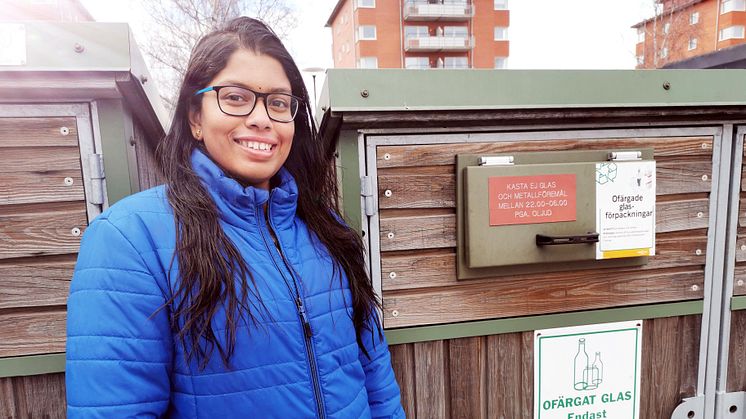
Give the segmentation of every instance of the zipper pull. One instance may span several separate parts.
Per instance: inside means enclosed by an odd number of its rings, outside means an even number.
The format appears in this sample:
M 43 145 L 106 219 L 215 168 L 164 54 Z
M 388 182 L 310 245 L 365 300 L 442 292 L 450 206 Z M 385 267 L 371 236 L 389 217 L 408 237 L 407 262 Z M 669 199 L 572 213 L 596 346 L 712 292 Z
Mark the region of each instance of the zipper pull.
M 307 339 L 313 336 L 313 334 L 310 323 L 307 318 L 304 306 L 300 297 L 296 298 L 296 304 L 303 324 L 304 332 Z

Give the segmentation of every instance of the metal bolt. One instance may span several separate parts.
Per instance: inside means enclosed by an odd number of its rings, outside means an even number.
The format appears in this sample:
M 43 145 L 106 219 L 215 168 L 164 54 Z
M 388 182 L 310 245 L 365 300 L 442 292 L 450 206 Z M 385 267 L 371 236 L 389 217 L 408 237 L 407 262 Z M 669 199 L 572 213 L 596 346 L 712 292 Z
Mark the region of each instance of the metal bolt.
M 692 285 L 691 290 L 693 291 L 697 291 L 699 290 L 699 286 L 695 284 L 696 285 Z
M 66 177 L 64 180 L 64 184 L 67 186 L 71 186 L 75 183 L 74 182 L 73 178 L 69 177 Z
M 369 91 L 366 89 L 365 89 L 360 92 L 360 93 L 363 98 L 368 98 L 369 96 Z
M 707 149 L 708 146 L 707 143 L 702 143 L 701 148 L 703 149 Z
M 746 251 L 746 244 L 742 244 L 740 247 L 741 252 L 742 251 Z
M 86 48 L 82 45 L 78 43 L 75 43 L 74 47 L 74 51 L 77 53 L 82 53 L 85 49 Z
M 324 112 L 328 109 L 327 108 L 326 106 L 322 106 L 321 108 L 322 112 Z
M 140 79 L 141 84 L 143 84 L 147 83 L 149 79 L 148 78 L 146 75 L 141 75 L 139 79 Z
M 80 236 L 81 232 L 79 228 L 76 227 L 71 230 L 71 234 L 76 237 L 79 236 Z
M 740 279 L 737 282 L 737 286 L 739 286 L 739 287 L 744 285 L 744 281 Z
M 63 127 L 65 126 L 61 127 L 59 131 L 60 131 L 61 135 L 66 136 L 70 133 L 68 132 L 70 132 L 68 127 Z
M 709 179 L 708 175 L 704 174 L 706 175 L 702 175 L 702 179 L 703 181 L 707 181 Z
M 394 234 L 393 232 L 389 232 L 387 235 L 388 239 L 393 239 L 395 235 Z
M 399 315 L 399 314 L 398 310 L 393 310 L 392 312 L 392 316 L 394 317 L 398 317 Z
M 390 189 L 386 189 L 388 190 L 385 190 L 384 195 L 387 197 L 391 197 L 392 195 L 392 191 Z
M 671 86 L 670 82 L 666 81 L 667 82 L 664 82 L 662 86 L 664 90 L 668 90 L 672 87 Z
M 696 249 L 695 252 L 695 254 L 699 256 L 702 255 L 702 250 L 700 249 Z
M 391 279 L 395 279 L 397 275 L 396 272 L 390 272 L 389 276 L 390 278 Z
M 391 159 L 391 155 L 389 153 L 385 153 L 387 154 L 384 154 L 384 160 L 389 160 Z
M 704 216 L 703 212 L 698 212 L 696 216 L 698 217 L 696 218 L 702 218 Z

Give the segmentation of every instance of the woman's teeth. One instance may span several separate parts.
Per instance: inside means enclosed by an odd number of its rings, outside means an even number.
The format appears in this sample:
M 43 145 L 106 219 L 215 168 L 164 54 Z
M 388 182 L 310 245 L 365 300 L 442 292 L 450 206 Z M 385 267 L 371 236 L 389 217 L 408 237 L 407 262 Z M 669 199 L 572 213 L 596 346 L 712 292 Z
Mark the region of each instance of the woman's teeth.
M 237 143 L 244 147 L 249 148 L 255 150 L 270 150 L 272 149 L 272 145 L 266 143 L 253 141 L 244 141 L 236 140 Z

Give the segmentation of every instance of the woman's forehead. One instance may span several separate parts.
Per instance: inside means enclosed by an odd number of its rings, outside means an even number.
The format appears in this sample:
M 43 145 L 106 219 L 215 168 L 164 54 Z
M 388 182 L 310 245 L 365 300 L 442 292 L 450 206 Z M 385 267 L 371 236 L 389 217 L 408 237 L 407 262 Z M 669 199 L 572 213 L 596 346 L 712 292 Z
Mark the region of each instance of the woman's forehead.
M 265 54 L 258 54 L 250 50 L 244 49 L 239 49 L 232 54 L 228 60 L 225 67 L 216 75 L 212 81 L 211 85 L 224 85 L 229 84 L 247 87 L 262 92 L 290 92 L 292 87 L 281 63 L 277 59 Z

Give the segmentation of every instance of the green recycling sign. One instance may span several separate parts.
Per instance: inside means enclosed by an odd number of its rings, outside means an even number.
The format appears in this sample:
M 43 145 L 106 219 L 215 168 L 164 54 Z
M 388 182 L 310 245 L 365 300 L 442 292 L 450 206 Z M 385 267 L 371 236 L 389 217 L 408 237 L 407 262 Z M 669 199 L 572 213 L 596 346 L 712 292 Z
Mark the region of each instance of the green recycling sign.
M 642 320 L 541 330 L 534 332 L 534 419 L 637 419 L 639 415 L 639 400 L 642 324 Z

